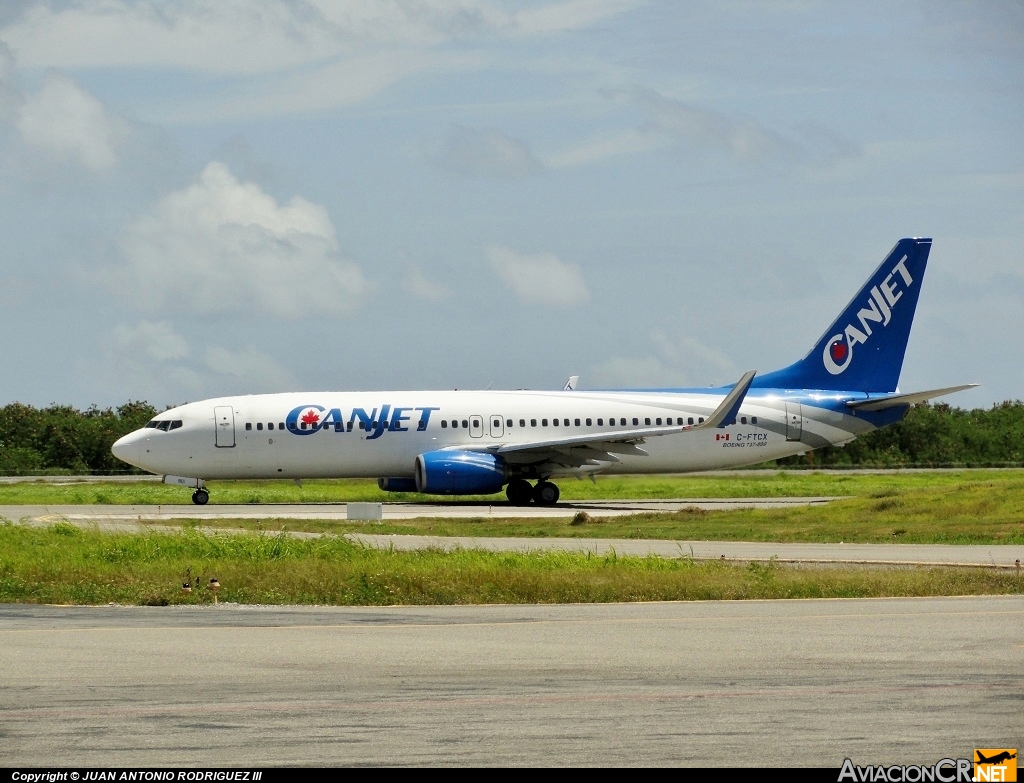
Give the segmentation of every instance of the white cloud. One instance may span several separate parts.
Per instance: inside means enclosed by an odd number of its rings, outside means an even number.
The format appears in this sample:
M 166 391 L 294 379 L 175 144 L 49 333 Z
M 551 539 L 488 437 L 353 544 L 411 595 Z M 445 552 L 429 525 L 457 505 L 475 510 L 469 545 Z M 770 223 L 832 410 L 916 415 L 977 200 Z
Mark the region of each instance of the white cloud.
M 662 134 L 637 129 L 629 130 L 603 137 L 593 139 L 559 153 L 546 156 L 545 162 L 553 168 L 563 168 L 586 165 L 612 157 L 648 152 L 664 147 L 671 142 Z
M 734 117 L 667 97 L 651 89 L 637 87 L 624 93 L 630 101 L 648 111 L 656 127 L 679 138 L 692 146 L 721 150 L 740 160 L 761 163 L 772 157 L 792 155 L 796 150 L 796 145 L 774 132 L 763 127 L 753 119 Z
M 448 287 L 429 279 L 418 269 L 412 268 L 403 279 L 403 286 L 407 292 L 418 298 L 435 301 L 439 301 L 453 295 Z
M 26 96 L 16 113 L 16 125 L 25 143 L 50 157 L 55 162 L 74 160 L 92 171 L 97 172 L 112 168 L 118 161 L 118 149 L 130 135 L 129 125 L 110 114 L 96 98 L 64 75 L 52 73 L 46 76 L 40 92 Z
M 256 393 L 292 390 L 298 387 L 294 376 L 271 356 L 251 346 L 226 348 L 220 345 L 212 345 L 207 348 L 201 362 L 189 360 L 191 352 L 187 341 L 169 323 L 141 320 L 134 325 L 118 324 L 113 331 L 113 338 L 104 345 L 104 382 L 120 391 L 128 387 L 133 396 L 169 397 L 175 403 L 196 395 L 207 396 L 230 393 Z
M 141 320 L 134 326 L 123 324 L 116 325 L 114 332 L 118 348 L 126 355 L 148 358 L 153 361 L 160 362 L 184 359 L 189 355 L 189 348 L 186 340 L 174 331 L 167 322 L 153 322 Z
M 273 357 L 250 346 L 240 349 L 229 349 L 218 346 L 213 346 L 208 349 L 204 361 L 206 367 L 212 372 L 228 379 L 242 391 L 247 393 L 289 391 L 297 389 L 298 385 L 293 375 L 276 361 Z
M 523 33 L 542 34 L 586 28 L 611 17 L 636 7 L 647 1 L 629 0 L 570 0 L 534 8 L 523 9 L 512 15 L 516 28 Z
M 253 73 L 300 65 L 337 52 L 336 33 L 308 8 L 283 2 L 250 3 L 245 0 L 220 0 L 204 2 L 166 3 L 155 0 L 109 0 L 97 3 L 78 3 L 58 9 L 42 3 L 32 6 L 16 21 L 0 30 L 0 37 L 11 47 L 22 67 L 78 68 L 123 67 L 170 67 L 224 73 Z
M 240 183 L 223 164 L 211 162 L 194 184 L 166 196 L 153 210 L 129 226 L 121 243 L 127 266 L 110 272 L 108 282 L 120 288 L 126 286 L 140 306 L 164 306 L 210 313 L 241 312 L 252 314 L 264 312 L 283 317 L 344 313 L 357 306 L 368 287 L 358 266 L 339 255 L 333 226 L 324 207 L 296 196 L 283 206 L 253 183 Z
M 187 341 L 168 323 L 142 320 L 133 325 L 122 323 L 114 327 L 113 333 L 102 342 L 100 363 L 77 361 L 78 371 L 84 376 L 95 379 L 99 386 L 118 396 L 126 394 L 135 399 L 160 400 L 165 403 L 177 403 L 203 392 L 208 379 L 187 362 L 190 352 Z
M 722 352 L 705 344 L 690 336 L 672 338 L 659 329 L 652 333 L 653 352 L 644 356 L 626 357 L 614 357 L 600 364 L 587 374 L 597 386 L 628 387 L 701 386 L 725 384 L 734 381 L 741 375 L 735 364 Z
M 521 255 L 507 248 L 495 246 L 486 250 L 491 268 L 517 296 L 522 302 L 550 305 L 577 305 L 590 299 L 590 293 L 578 265 L 563 262 L 554 253 L 543 253 L 532 255 Z
M 495 128 L 477 130 L 453 124 L 450 128 L 439 162 L 447 168 L 458 173 L 471 176 L 518 177 L 538 172 L 542 169 L 542 165 L 524 142 L 510 137 Z
M 44 68 L 163 67 L 228 74 L 258 74 L 300 67 L 378 47 L 426 47 L 479 36 L 540 36 L 562 31 L 585 28 L 639 4 L 634 0 L 568 0 L 510 12 L 491 0 L 429 0 L 411 3 L 400 0 L 310 0 L 300 3 L 283 0 L 196 0 L 186 3 L 167 3 L 160 0 L 106 0 L 96 3 L 77 3 L 58 9 L 46 4 L 31 5 L 17 20 L 0 30 L 0 39 L 9 45 L 23 66 Z

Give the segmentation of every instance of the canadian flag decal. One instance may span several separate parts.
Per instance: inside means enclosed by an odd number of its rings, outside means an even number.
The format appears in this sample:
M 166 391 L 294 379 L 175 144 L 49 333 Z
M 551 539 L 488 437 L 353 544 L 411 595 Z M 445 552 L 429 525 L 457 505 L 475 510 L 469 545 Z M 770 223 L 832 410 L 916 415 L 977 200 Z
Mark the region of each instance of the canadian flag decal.
M 716 441 L 723 440 L 727 441 L 730 440 L 730 434 L 716 434 Z

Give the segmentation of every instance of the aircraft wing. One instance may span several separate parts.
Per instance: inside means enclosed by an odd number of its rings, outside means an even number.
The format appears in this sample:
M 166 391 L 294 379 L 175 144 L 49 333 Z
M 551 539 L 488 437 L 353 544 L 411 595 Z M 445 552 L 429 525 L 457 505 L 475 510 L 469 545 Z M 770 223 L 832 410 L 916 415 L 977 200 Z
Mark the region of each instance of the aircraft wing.
M 737 413 L 756 373 L 752 370 L 745 373 L 710 416 L 698 425 L 660 426 L 613 430 L 521 443 L 486 446 L 472 449 L 500 454 L 510 463 L 526 464 L 551 461 L 567 468 L 621 461 L 614 455 L 647 456 L 647 452 L 638 447 L 646 438 L 728 426 L 735 423 Z M 467 450 L 464 445 L 456 448 Z
M 846 406 L 855 410 L 878 411 L 890 408 L 915 404 L 937 397 L 976 387 L 980 384 L 967 384 L 958 386 L 944 388 L 904 394 L 893 394 L 861 400 L 854 400 L 846 402 Z

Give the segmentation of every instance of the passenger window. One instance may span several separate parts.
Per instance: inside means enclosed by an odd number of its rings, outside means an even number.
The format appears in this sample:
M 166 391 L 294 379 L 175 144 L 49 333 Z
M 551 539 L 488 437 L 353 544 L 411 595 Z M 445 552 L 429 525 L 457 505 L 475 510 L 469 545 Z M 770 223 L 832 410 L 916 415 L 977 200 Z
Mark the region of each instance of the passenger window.
M 346 428 L 348 432 L 351 432 L 353 428 L 353 422 L 349 421 Z
M 468 430 L 468 420 L 462 420 L 461 424 L 462 428 L 467 428 Z
M 586 421 L 586 426 L 588 426 L 588 427 L 592 426 L 592 420 L 591 418 L 587 418 Z
M 555 418 L 552 423 L 553 423 L 553 426 L 559 426 L 559 419 Z
M 603 426 L 603 420 L 602 418 L 598 418 L 597 421 L 597 425 L 599 426 Z M 589 424 L 589 419 L 588 422 Z
M 620 425 L 622 426 L 626 426 L 627 422 L 626 418 L 620 418 Z
M 574 419 L 574 424 L 577 428 L 578 427 L 581 425 L 581 421 L 579 418 L 575 418 L 577 419 Z
M 448 425 L 446 420 L 442 420 L 441 423 L 441 427 L 443 428 L 447 428 Z
M 662 420 L 659 416 L 659 418 L 656 418 L 656 425 L 660 426 L 662 424 Z
M 687 422 L 689 425 L 693 425 L 694 424 L 694 420 L 693 417 L 688 417 Z
M 542 425 L 543 427 L 547 427 L 548 425 L 548 419 L 544 418 L 543 420 L 542 418 Z
M 274 424 L 273 422 L 269 422 L 267 425 L 268 430 L 273 430 L 274 428 Z
M 257 423 L 256 427 L 257 431 L 262 431 L 263 429 L 263 423 L 261 422 L 259 423 Z
M 567 419 L 563 419 L 563 426 L 570 426 L 569 421 L 569 419 L 565 418 Z
M 532 427 L 536 427 L 537 425 L 537 420 L 535 419 L 531 419 L 530 422 L 530 426 Z
M 699 423 L 704 423 L 705 420 L 704 417 L 699 417 L 698 422 Z
M 645 418 L 645 426 L 649 426 L 651 423 L 651 419 L 649 418 Z M 659 422 L 660 424 L 660 419 Z
M 507 419 L 506 422 L 506 426 L 510 428 L 513 427 L 513 420 L 511 419 Z
M 755 416 L 756 417 L 751 417 L 751 423 L 755 425 L 759 422 L 757 422 L 757 417 Z
M 520 419 L 519 422 L 519 426 L 525 428 L 526 424 L 526 423 L 525 419 Z
M 247 431 L 251 431 L 252 429 L 252 423 L 248 422 L 247 422 L 245 426 L 245 428 Z
M 634 417 L 632 420 L 633 425 L 635 426 L 639 424 L 639 419 Z
M 744 415 L 744 417 L 741 417 L 741 423 L 743 424 L 747 424 L 747 419 Z
M 306 422 L 301 422 L 300 425 L 301 429 L 303 430 L 307 429 L 307 425 Z M 249 428 L 248 426 L 247 424 L 247 428 Z

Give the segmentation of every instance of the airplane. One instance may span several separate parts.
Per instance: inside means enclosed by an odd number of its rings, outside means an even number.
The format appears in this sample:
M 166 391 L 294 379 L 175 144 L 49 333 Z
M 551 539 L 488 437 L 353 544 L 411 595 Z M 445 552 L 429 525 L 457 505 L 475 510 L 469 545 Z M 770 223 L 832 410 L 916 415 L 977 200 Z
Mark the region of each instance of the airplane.
M 202 505 L 209 501 L 208 479 L 301 479 L 347 477 L 377 478 L 381 490 L 447 496 L 504 493 L 511 504 L 554 506 L 561 495 L 552 478 L 622 473 L 674 473 L 739 467 L 805 453 L 824 446 L 842 446 L 858 436 L 901 420 L 915 403 L 977 386 L 970 384 L 903 394 L 897 387 L 931 245 L 931 238 L 902 238 L 803 359 L 762 376 L 751 370 L 729 387 L 581 391 L 574 375 L 561 390 L 324 392 L 247 395 L 210 399 L 169 409 L 112 445 L 113 454 L 122 461 L 165 477 L 164 482 L 193 488 L 192 502 Z
M 978 758 L 975 763 L 982 764 L 991 764 L 996 765 L 1004 761 L 1011 760 L 1016 758 L 1016 754 L 1005 750 L 997 754 L 990 758 L 986 758 L 980 751 L 976 749 L 975 753 Z

